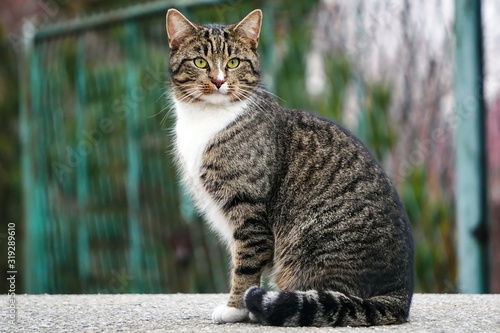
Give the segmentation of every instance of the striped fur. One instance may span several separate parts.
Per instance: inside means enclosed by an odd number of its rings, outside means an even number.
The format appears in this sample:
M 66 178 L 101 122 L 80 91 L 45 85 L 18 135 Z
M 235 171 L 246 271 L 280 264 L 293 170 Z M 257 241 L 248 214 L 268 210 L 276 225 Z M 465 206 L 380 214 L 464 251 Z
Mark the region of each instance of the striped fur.
M 214 310 L 213 320 L 218 323 L 248 320 L 248 311 L 263 324 L 293 326 L 360 326 L 402 323 L 407 320 L 413 291 L 413 241 L 409 222 L 396 192 L 381 167 L 361 142 L 340 125 L 314 116 L 304 111 L 283 109 L 260 85 L 260 72 L 256 50 L 262 13 L 255 10 L 239 23 L 228 26 L 200 26 L 189 21 L 177 11 L 171 9 L 167 15 L 167 29 L 171 50 L 170 71 L 176 118 L 176 153 L 183 178 L 194 197 L 198 208 L 227 243 L 232 257 L 231 289 L 228 304 Z M 258 287 L 264 270 L 268 271 L 278 291 L 266 291 Z M 206 60 L 207 66 L 199 69 L 193 61 L 200 57 Z M 239 59 L 239 66 L 230 69 L 226 63 L 233 58 Z

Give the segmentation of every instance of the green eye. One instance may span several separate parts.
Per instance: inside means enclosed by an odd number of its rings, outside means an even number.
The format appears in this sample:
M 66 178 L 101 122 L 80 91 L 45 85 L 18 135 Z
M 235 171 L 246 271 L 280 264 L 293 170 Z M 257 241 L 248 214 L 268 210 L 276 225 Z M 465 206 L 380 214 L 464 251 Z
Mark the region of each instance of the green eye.
M 237 67 L 238 67 L 238 66 L 240 62 L 240 60 L 236 58 L 232 58 L 234 59 L 230 59 L 227 64 L 227 67 L 233 69 Z
M 208 67 L 208 64 L 206 60 L 202 58 L 196 58 L 194 61 L 195 65 L 199 68 L 204 68 Z

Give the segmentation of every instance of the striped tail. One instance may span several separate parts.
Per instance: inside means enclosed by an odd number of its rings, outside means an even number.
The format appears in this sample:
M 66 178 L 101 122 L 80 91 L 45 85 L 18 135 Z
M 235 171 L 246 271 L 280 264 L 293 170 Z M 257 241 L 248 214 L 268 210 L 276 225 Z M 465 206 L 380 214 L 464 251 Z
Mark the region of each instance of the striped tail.
M 383 325 L 403 323 L 407 321 L 410 301 L 407 297 L 395 296 L 378 296 L 366 299 L 349 296 L 338 292 L 313 290 L 307 291 L 275 292 L 266 291 L 258 287 L 251 287 L 246 291 L 244 299 L 246 308 L 263 324 L 275 326 L 362 326 Z

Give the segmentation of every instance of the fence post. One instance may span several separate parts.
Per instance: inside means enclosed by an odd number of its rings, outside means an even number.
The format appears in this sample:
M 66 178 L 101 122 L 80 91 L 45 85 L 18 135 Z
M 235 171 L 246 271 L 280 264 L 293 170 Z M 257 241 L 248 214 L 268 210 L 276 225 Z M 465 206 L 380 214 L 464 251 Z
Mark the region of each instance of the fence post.
M 42 226 L 38 224 L 37 217 L 39 214 L 33 162 L 32 147 L 33 125 L 32 76 L 31 70 L 36 63 L 34 60 L 34 39 L 32 35 L 23 34 L 25 38 L 22 53 L 22 59 L 19 66 L 20 84 L 20 137 L 22 153 L 21 158 L 24 210 L 25 231 L 26 235 L 24 245 L 25 256 L 24 270 L 23 274 L 25 277 L 24 281 L 26 293 L 42 293 L 44 284 L 43 265 L 43 255 L 40 251 L 40 246 L 43 242 L 42 238 L 44 233 Z M 26 29 L 23 25 L 23 31 L 30 31 L 32 27 L 26 26 L 30 23 L 25 23 Z
M 81 292 L 87 292 L 90 270 L 90 254 L 88 230 L 88 220 L 89 215 L 88 210 L 89 187 L 87 154 L 82 154 L 80 163 L 78 163 L 76 170 L 77 196 L 78 208 L 77 231 L 78 247 L 77 251 L 78 255 L 78 273 Z M 76 90 L 75 116 L 77 129 L 76 132 L 76 145 L 85 140 L 84 136 L 86 123 L 86 107 L 87 85 L 85 55 L 85 34 L 78 36 L 77 44 L 75 85 Z
M 139 82 L 138 73 L 139 56 L 138 33 L 136 23 L 129 21 L 125 23 L 125 38 L 127 58 L 126 63 L 126 87 L 127 105 L 126 126 L 127 166 L 128 166 L 126 183 L 128 206 L 129 259 L 129 275 L 131 278 L 131 285 L 130 292 L 142 292 L 140 275 L 142 271 L 141 258 L 142 258 L 140 216 L 139 191 L 139 180 L 141 164 L 141 156 L 139 146 L 138 106 L 139 102 L 137 94 Z
M 486 165 L 483 83 L 483 68 L 481 18 L 481 2 L 477 0 L 455 0 L 455 32 L 456 36 L 455 55 L 456 135 L 456 192 L 458 247 L 458 283 L 459 291 L 465 293 L 482 293 L 487 292 L 487 245 L 488 241 L 487 216 Z

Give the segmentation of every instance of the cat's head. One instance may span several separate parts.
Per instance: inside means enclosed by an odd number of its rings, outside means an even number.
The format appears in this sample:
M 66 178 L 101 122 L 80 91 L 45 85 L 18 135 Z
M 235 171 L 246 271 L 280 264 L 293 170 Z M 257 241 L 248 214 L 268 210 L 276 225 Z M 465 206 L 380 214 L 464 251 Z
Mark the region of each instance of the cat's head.
M 260 68 L 258 58 L 257 49 L 263 13 L 259 10 L 255 10 L 239 22 L 228 26 L 218 25 L 209 25 L 201 26 L 188 20 L 178 10 L 170 9 L 166 16 L 166 26 L 171 53 L 169 66 L 172 92 L 175 99 L 189 103 L 229 104 L 235 102 L 246 100 L 258 87 L 260 83 Z

